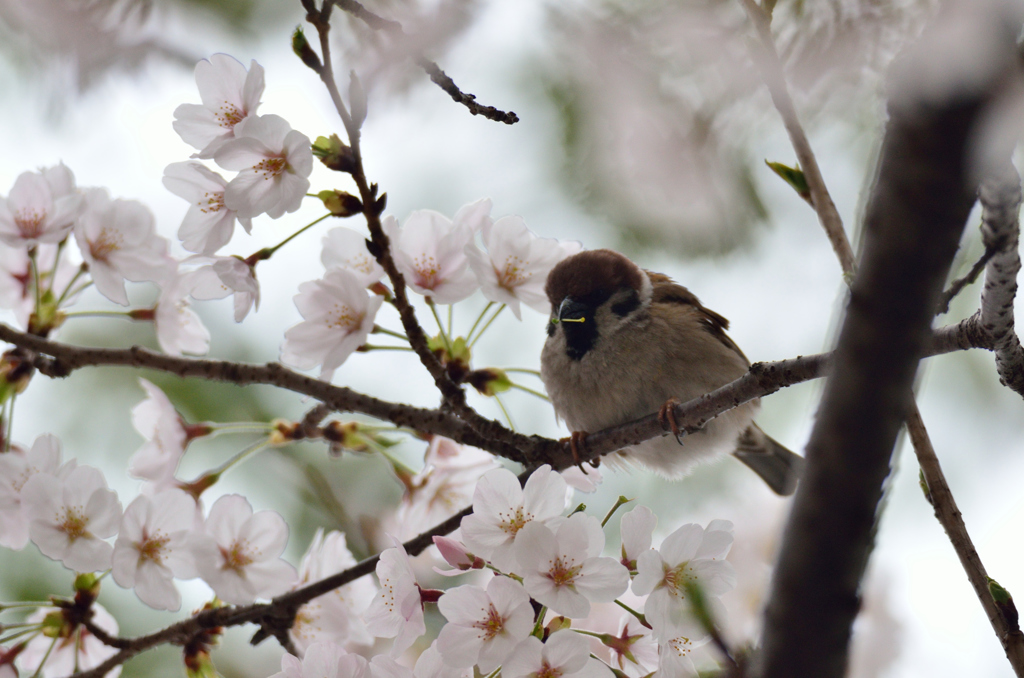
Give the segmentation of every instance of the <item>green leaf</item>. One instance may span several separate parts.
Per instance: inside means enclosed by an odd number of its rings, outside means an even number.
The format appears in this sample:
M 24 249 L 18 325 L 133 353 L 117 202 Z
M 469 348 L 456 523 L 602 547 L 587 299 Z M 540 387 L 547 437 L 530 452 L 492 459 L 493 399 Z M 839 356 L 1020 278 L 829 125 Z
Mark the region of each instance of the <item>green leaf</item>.
M 804 172 L 800 168 L 795 168 L 776 162 L 772 162 L 765 160 L 767 166 L 795 190 L 800 197 L 809 202 L 811 197 L 809 189 Z

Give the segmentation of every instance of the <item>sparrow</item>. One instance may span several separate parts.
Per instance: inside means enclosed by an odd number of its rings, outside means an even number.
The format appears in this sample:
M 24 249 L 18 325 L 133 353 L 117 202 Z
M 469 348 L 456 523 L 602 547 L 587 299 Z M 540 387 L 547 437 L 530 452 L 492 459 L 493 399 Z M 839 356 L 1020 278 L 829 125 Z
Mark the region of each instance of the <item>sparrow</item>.
M 805 460 L 766 435 L 753 421 L 761 403 L 755 399 L 717 416 L 696 432 L 682 435 L 672 415 L 672 405 L 704 395 L 744 375 L 751 364 L 727 334 L 728 320 L 702 305 L 694 294 L 665 275 L 645 270 L 620 253 L 604 249 L 579 252 L 561 261 L 550 271 L 544 288 L 552 309 L 541 359 L 541 376 L 556 412 L 573 433 L 572 444 L 585 443 L 585 435 L 658 412 L 662 423 L 674 432 L 606 455 L 602 460 L 614 468 L 639 464 L 672 479 L 684 476 L 699 463 L 730 453 L 755 471 L 777 493 L 784 496 L 794 493 Z

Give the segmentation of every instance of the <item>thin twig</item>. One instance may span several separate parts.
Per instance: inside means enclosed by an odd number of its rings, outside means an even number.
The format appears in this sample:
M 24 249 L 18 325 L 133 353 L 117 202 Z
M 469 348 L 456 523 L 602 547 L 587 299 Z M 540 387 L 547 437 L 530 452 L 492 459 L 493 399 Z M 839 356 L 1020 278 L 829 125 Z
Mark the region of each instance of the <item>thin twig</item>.
M 940 315 L 949 311 L 950 302 L 965 288 L 975 282 L 980 275 L 985 269 L 987 264 L 995 254 L 997 250 L 994 248 L 987 248 L 981 257 L 975 263 L 966 275 L 954 281 L 950 285 L 943 293 L 940 298 L 936 311 L 936 315 Z
M 518 115 L 511 111 L 506 112 L 491 106 L 483 105 L 477 102 L 475 95 L 462 92 L 454 82 L 436 63 L 421 56 L 413 60 L 428 74 L 432 82 L 436 84 L 454 100 L 467 108 L 472 115 L 480 115 L 488 119 L 510 125 L 519 121 Z M 406 37 L 400 23 L 379 16 L 370 11 L 354 0 L 329 0 L 343 10 L 358 18 L 375 30 L 384 31 L 401 38 Z

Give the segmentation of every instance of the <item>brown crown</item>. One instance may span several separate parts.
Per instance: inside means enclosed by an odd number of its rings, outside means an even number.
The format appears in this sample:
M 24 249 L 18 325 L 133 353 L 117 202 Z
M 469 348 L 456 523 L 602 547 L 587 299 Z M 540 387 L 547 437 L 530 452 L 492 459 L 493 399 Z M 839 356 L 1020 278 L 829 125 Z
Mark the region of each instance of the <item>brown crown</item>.
M 627 286 L 640 292 L 643 282 L 644 272 L 627 257 L 607 249 L 580 252 L 565 259 L 555 266 L 549 274 L 545 287 L 545 292 L 553 308 L 557 308 L 564 298 L 570 296 L 578 300 L 598 296 L 606 298 L 617 290 Z

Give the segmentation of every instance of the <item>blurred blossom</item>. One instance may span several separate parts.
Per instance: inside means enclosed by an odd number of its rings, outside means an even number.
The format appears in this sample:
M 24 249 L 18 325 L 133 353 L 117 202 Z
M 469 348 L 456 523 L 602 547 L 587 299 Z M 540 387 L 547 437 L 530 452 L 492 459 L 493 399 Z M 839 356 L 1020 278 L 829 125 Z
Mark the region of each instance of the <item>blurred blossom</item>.
M 319 642 L 309 646 L 302 659 L 287 653 L 282 656 L 280 672 L 271 675 L 270 678 L 372 678 L 367 660 L 359 655 L 349 653 L 335 643 Z
M 26 451 L 19 447 L 13 447 L 10 451 L 0 454 L 0 546 L 18 550 L 23 549 L 29 540 L 28 523 L 28 516 L 23 506 L 21 492 L 29 479 L 40 473 L 55 476 L 66 475 L 78 465 L 73 460 L 62 468 L 61 463 L 61 444 L 56 436 L 45 434 L 36 438 L 31 448 Z
M 460 528 L 463 540 L 470 551 L 475 555 L 490 561 L 501 571 L 514 572 L 518 565 L 514 549 L 515 538 L 524 527 L 534 521 L 552 525 L 558 522 L 566 505 L 567 488 L 565 480 L 547 465 L 543 465 L 533 472 L 523 487 L 514 474 L 503 468 L 491 470 L 480 478 L 473 495 L 473 513 L 462 519 Z
M 215 54 L 208 59 L 197 62 L 195 69 L 195 78 L 202 104 L 182 104 L 175 109 L 173 128 L 185 142 L 199 150 L 195 157 L 211 158 L 226 141 L 235 138 L 236 126 L 249 117 L 256 114 L 264 88 L 264 69 L 253 60 L 248 71 L 239 61 L 226 54 Z
M 623 515 L 620 521 L 620 533 L 622 542 L 621 553 L 622 562 L 631 570 L 635 570 L 637 561 L 640 555 L 651 549 L 654 530 L 658 522 L 657 517 L 650 509 L 644 506 L 638 506 Z
M 677 631 L 689 637 L 702 637 L 705 633 L 690 611 L 686 586 L 688 582 L 700 587 L 704 594 L 713 619 L 724 620 L 725 610 L 718 597 L 735 588 L 736 576 L 732 564 L 725 560 L 733 541 L 732 523 L 724 520 L 712 520 L 706 529 L 693 523 L 684 525 L 665 538 L 658 550 L 648 550 L 641 553 L 637 560 L 637 574 L 633 581 L 632 590 L 635 595 L 648 595 L 644 610 L 645 616 L 653 628 L 654 636 L 664 645 Z
M 512 656 L 502 668 L 501 675 L 505 678 L 546 678 L 550 676 L 558 676 L 562 678 L 611 678 L 613 673 L 602 663 L 589 657 L 589 644 L 585 638 L 571 630 L 561 630 L 552 634 L 545 643 L 532 636 L 528 638 L 519 645 Z
M 193 252 L 212 254 L 229 242 L 233 234 L 237 213 L 224 205 L 224 193 L 228 182 L 219 175 L 194 160 L 169 164 L 164 171 L 163 184 L 171 192 L 189 202 L 189 207 L 178 231 L 178 236 L 184 248 Z M 247 233 L 251 232 L 252 218 L 237 218 Z
M 324 594 L 300 607 L 290 631 L 292 642 L 301 655 L 314 643 L 331 642 L 352 650 L 372 645 L 373 639 L 361 617 L 362 612 L 368 607 L 378 591 L 369 577 L 362 577 L 350 583 Z M 294 588 L 302 587 L 343 571 L 358 563 L 347 547 L 345 534 L 335 531 L 325 534 L 321 527 L 316 533 L 299 567 L 299 578 Z
M 515 539 L 515 555 L 519 565 L 515 572 L 523 577 L 523 583 L 530 596 L 556 613 L 575 619 L 588 616 L 592 602 L 610 602 L 627 590 L 630 582 L 629 572 L 616 559 L 601 556 L 606 541 L 599 519 L 582 513 L 575 513 L 563 521 L 554 529 L 535 521 L 524 526 Z
M 104 644 L 83 626 L 79 626 L 70 636 L 53 639 L 40 634 L 34 637 L 19 656 L 17 662 L 22 670 L 22 675 L 33 675 L 43 661 L 41 675 L 45 678 L 63 678 L 72 674 L 91 670 L 118 652 L 117 648 Z M 93 623 L 112 637 L 117 637 L 119 628 L 116 619 L 101 605 L 94 602 L 91 606 Z M 60 614 L 51 608 L 40 608 L 27 617 L 27 622 L 42 622 L 48 614 Z M 116 678 L 120 675 L 122 667 L 118 665 L 105 674 L 105 678 Z
M 472 678 L 474 674 L 472 669 L 455 670 L 451 667 L 445 664 L 437 647 L 437 643 L 435 639 L 428 648 L 421 653 L 416 662 L 413 670 L 414 678 Z
M 390 240 L 393 257 L 397 266 L 412 289 L 440 304 L 451 304 L 465 299 L 479 288 L 479 282 L 470 267 L 465 248 L 483 227 L 490 223 L 491 199 L 482 199 L 461 208 L 452 220 L 437 212 L 430 210 L 413 211 L 400 229 L 394 217 L 384 218 L 382 225 Z
M 383 297 L 368 293 L 354 274 L 345 269 L 332 269 L 327 271 L 323 279 L 299 284 L 299 292 L 293 299 L 304 321 L 286 331 L 281 350 L 281 361 L 300 369 L 309 369 L 317 365 L 321 366 L 320 379 L 330 380 L 334 372 L 358 347 L 364 345 L 374 325 L 374 319 L 383 301 Z
M 294 567 L 280 558 L 288 540 L 288 526 L 280 515 L 273 511 L 265 510 L 254 513 L 250 504 L 244 497 L 235 494 L 222 496 L 211 507 L 205 526 L 205 533 L 194 535 L 192 546 L 199 574 L 223 601 L 237 605 L 249 605 L 259 598 L 269 599 L 290 589 L 298 577 Z
M 578 491 L 585 493 L 591 493 L 595 492 L 602 481 L 603 477 L 599 469 L 592 467 L 585 470 L 577 466 L 572 466 L 560 472 L 562 476 L 570 487 Z
M 350 229 L 342 227 L 336 227 L 328 231 L 323 239 L 323 247 L 321 255 L 321 261 L 326 269 L 343 268 L 353 273 L 363 286 L 368 286 L 380 280 L 384 275 L 384 270 L 369 252 L 366 245 L 366 237 Z
M 210 334 L 200 318 L 191 308 L 189 296 L 203 280 L 190 273 L 183 274 L 174 271 L 162 284 L 154 316 L 154 324 L 158 342 L 161 348 L 166 354 L 179 356 L 185 353 L 196 355 L 204 355 L 209 351 Z
M 76 241 L 98 291 L 112 301 L 125 306 L 129 303 L 125 288 L 125 280 L 161 282 L 173 273 L 174 263 L 168 254 L 167 241 L 156 233 L 154 216 L 150 209 L 138 201 L 111 200 L 106 189 L 90 189 L 86 195 L 86 207 L 74 230 Z
M 426 632 L 423 608 L 419 589 L 405 548 L 396 541 L 396 546 L 381 552 L 376 568 L 376 574 L 380 584 L 380 589 L 363 616 L 369 632 L 378 637 L 395 638 L 391 653 L 392 657 L 399 655 L 411 646 L 415 640 Z
M 143 378 L 138 380 L 148 396 L 131 410 L 133 427 L 147 440 L 129 459 L 128 473 L 133 477 L 148 480 L 159 485 L 168 486 L 173 482 L 173 478 L 188 441 L 185 423 L 173 405 L 160 388 Z
M 308 178 L 312 171 L 312 154 L 310 141 L 307 136 L 291 128 L 286 120 L 276 115 L 250 116 L 239 124 L 234 130 L 235 136 L 220 146 L 214 157 L 221 167 L 240 172 L 228 183 L 224 193 L 224 204 L 241 218 L 250 218 L 265 213 L 275 220 L 284 214 L 298 210 L 310 186 Z
M 77 572 L 94 572 L 110 568 L 113 548 L 104 540 L 117 534 L 122 512 L 116 493 L 109 489 L 103 473 L 98 469 L 88 466 L 77 466 L 64 479 L 45 473 L 34 474 L 25 484 L 22 491 L 22 499 L 29 521 L 29 536 L 43 554 L 52 559 L 61 561 L 67 568 Z
M 517 216 L 506 216 L 492 223 L 488 220 L 482 227 L 482 237 L 486 252 L 481 251 L 472 241 L 466 246 L 465 252 L 471 267 L 479 282 L 484 295 L 488 300 L 508 305 L 517 319 L 521 319 L 520 302 L 545 315 L 550 312 L 550 304 L 544 292 L 544 287 L 549 271 L 564 258 L 581 250 L 583 246 L 578 242 L 560 243 L 557 239 L 539 238 L 527 228 L 524 220 Z
M 61 164 L 38 172 L 25 172 L 19 175 L 6 198 L 0 198 L 0 240 L 13 247 L 31 247 L 41 243 L 58 243 L 68 235 L 83 206 L 83 196 L 76 190 L 74 176 L 66 166 Z
M 117 539 L 114 545 L 112 575 L 117 584 L 125 588 L 133 588 L 141 601 L 154 609 L 176 611 L 181 607 L 181 596 L 174 584 L 174 578 L 187 579 L 196 577 L 194 557 L 187 544 L 192 531 L 196 502 L 189 494 L 177 489 L 171 489 L 152 496 L 139 495 L 125 510 Z
M 184 263 L 207 263 L 191 274 L 195 284 L 190 296 L 198 300 L 219 299 L 233 294 L 235 322 L 241 322 L 254 307 L 258 309 L 260 297 L 259 283 L 255 275 L 255 267 L 248 264 L 240 258 L 232 256 L 197 256 L 186 259 Z
M 35 288 L 28 251 L 24 247 L 13 248 L 0 243 L 0 308 L 12 309 L 21 327 L 27 327 L 31 315 L 36 309 Z M 39 269 L 40 287 L 44 294 L 51 291 L 54 302 L 64 294 L 60 309 L 72 305 L 85 285 L 75 277 L 80 271 L 79 265 L 72 262 L 69 248 L 48 244 L 43 244 L 36 247 L 36 263 Z M 76 288 L 69 290 L 67 286 L 76 281 Z
M 448 622 L 440 631 L 437 641 L 437 648 L 447 664 L 457 668 L 469 668 L 476 664 L 483 673 L 491 673 L 508 659 L 518 644 L 528 636 L 533 627 L 534 615 L 529 596 L 521 583 L 500 575 L 492 578 L 485 589 L 470 585 L 448 589 L 438 601 L 438 609 Z
M 659 645 L 659 674 L 681 678 L 690 676 L 697 678 L 698 672 L 693 662 L 692 653 L 709 642 L 710 638 L 706 633 L 694 634 L 692 625 L 687 624 L 681 625 L 670 623 L 663 630 L 663 637 Z

